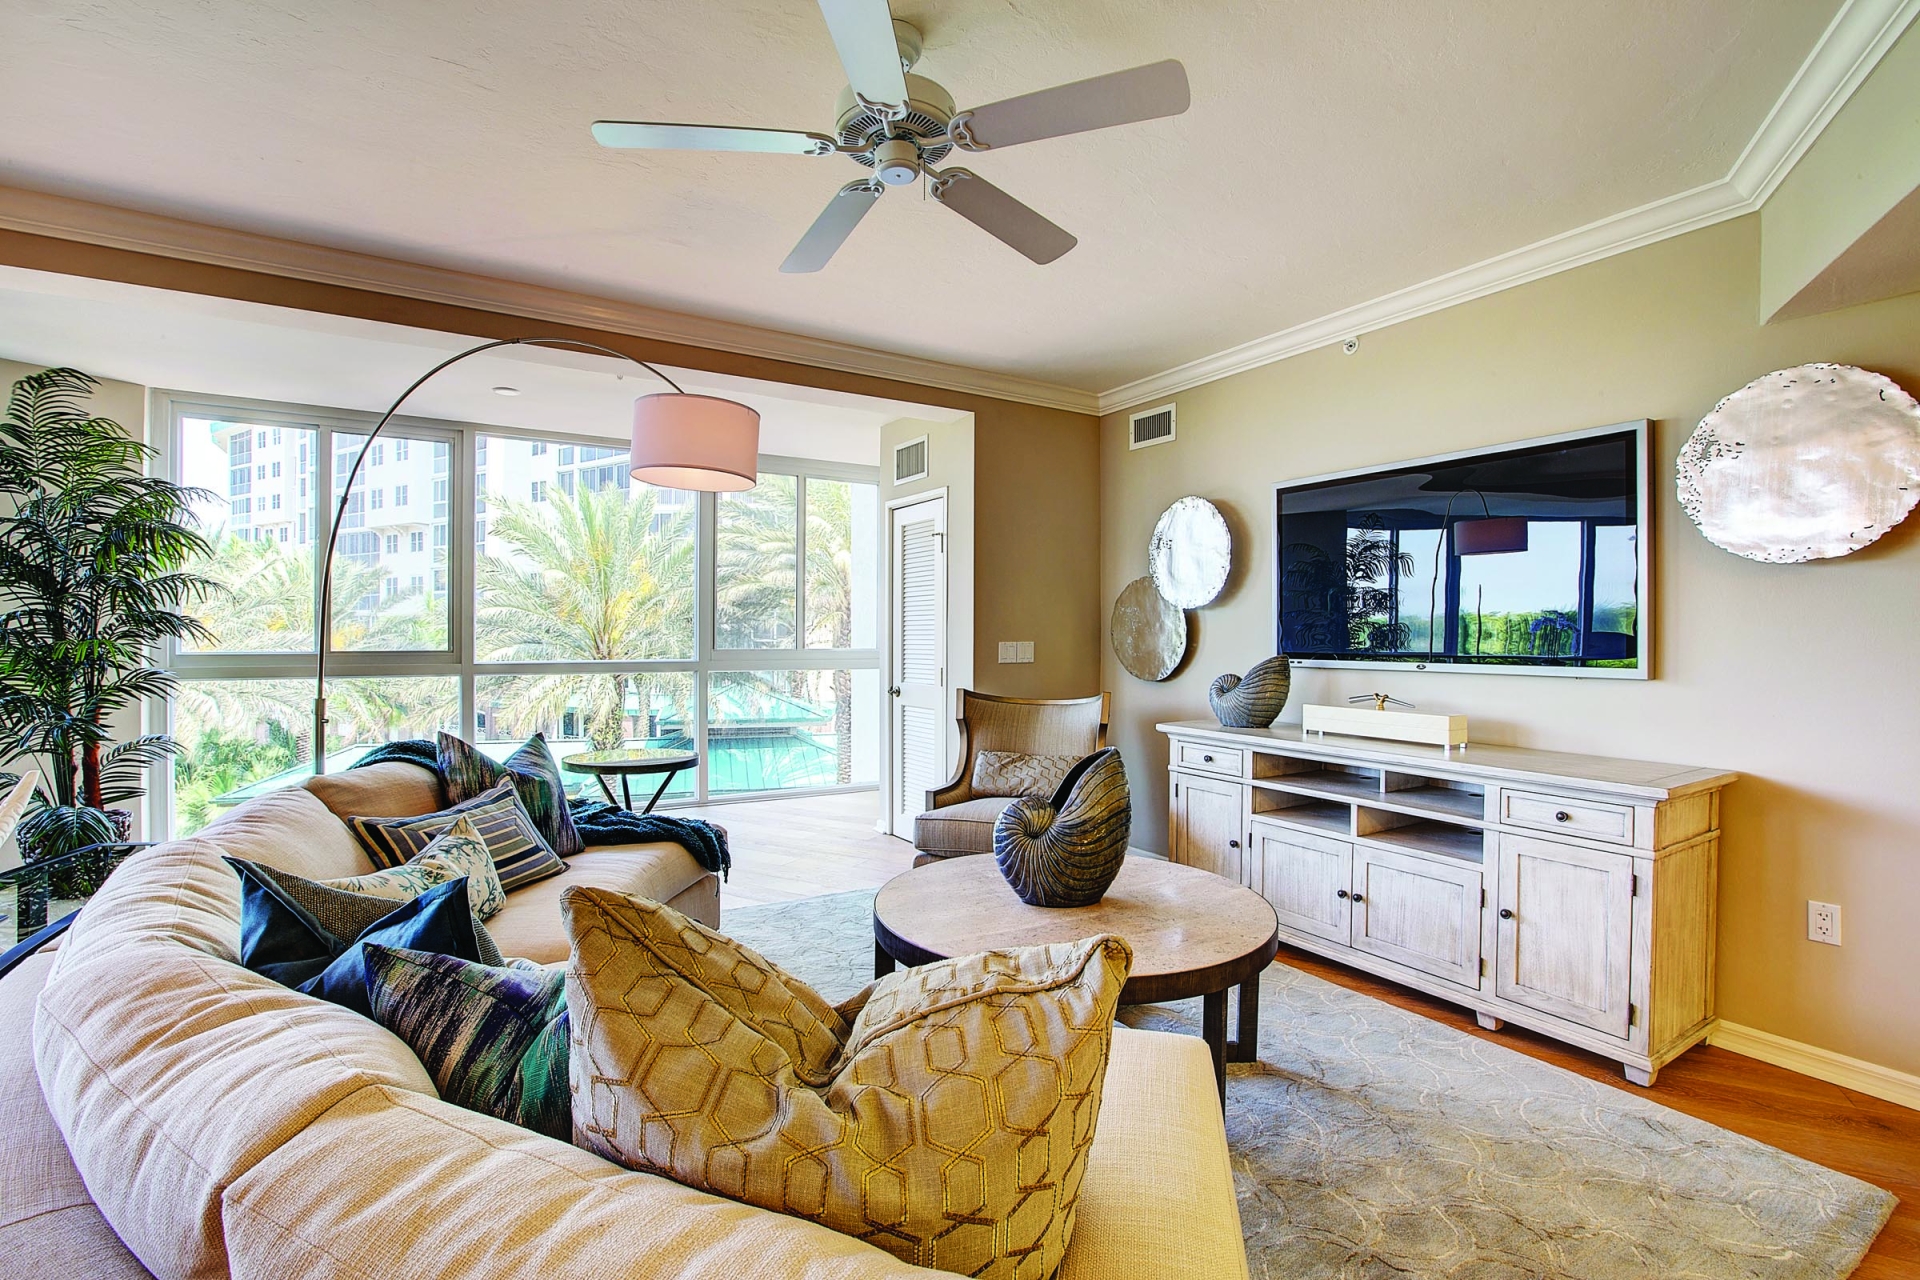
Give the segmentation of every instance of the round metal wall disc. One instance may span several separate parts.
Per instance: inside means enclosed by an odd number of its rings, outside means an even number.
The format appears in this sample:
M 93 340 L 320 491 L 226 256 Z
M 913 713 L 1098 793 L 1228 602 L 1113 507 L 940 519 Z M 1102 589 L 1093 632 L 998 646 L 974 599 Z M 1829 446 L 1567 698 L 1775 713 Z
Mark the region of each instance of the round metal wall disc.
M 1920 497 L 1920 403 L 1886 377 L 1850 366 L 1811 364 L 1764 375 L 1729 396 L 1701 421 L 1678 455 L 1676 485 L 1679 502 L 1707 538 L 1728 551 L 1759 562 L 1792 563 L 1844 556 L 1875 541 L 1909 514 Z
M 1198 496 L 1187 496 L 1171 504 L 1157 521 L 1149 546 L 1149 574 L 1160 593 L 1173 605 L 1182 609 L 1200 608 L 1213 601 L 1224 587 L 1231 565 L 1231 535 L 1223 516 L 1213 504 Z
M 1124 668 L 1133 675 L 1148 681 L 1163 681 L 1179 666 L 1188 645 L 1186 614 L 1166 600 L 1149 577 L 1140 577 L 1128 584 L 1120 593 L 1113 610 L 1110 625 L 1112 647 Z

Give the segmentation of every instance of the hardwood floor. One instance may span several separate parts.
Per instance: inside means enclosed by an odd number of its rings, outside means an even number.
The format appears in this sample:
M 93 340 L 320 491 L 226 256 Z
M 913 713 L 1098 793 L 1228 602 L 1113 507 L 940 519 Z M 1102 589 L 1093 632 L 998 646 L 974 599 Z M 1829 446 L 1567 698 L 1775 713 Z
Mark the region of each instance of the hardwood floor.
M 1891 1191 L 1902 1201 L 1855 1275 L 1856 1280 L 1896 1280 L 1920 1275 L 1920 1113 L 1710 1046 L 1697 1047 L 1662 1069 L 1655 1089 L 1641 1090 L 1623 1080 L 1618 1064 L 1510 1025 L 1498 1033 L 1482 1030 L 1471 1012 L 1307 953 L 1284 947 L 1277 961 L 1518 1051 L 1855 1176 Z M 722 805 L 675 812 L 708 817 L 728 827 L 736 866 L 721 900 L 728 907 L 876 887 L 910 866 L 913 852 L 908 842 L 879 834 L 873 827 L 880 807 L 877 792 Z
M 1878 1185 L 1899 1197 L 1900 1203 L 1853 1280 L 1893 1280 L 1920 1275 L 1920 1113 L 1723 1050 L 1699 1045 L 1662 1069 L 1654 1088 L 1644 1091 L 1623 1081 L 1618 1064 L 1510 1025 L 1497 1033 L 1480 1029 L 1472 1012 L 1284 945 L 1276 961 L 1433 1019 L 1468 1034 L 1497 1043 Z
M 722 888 L 722 908 L 790 900 L 859 889 L 874 889 L 911 866 L 914 850 L 909 842 L 879 833 L 874 826 L 880 815 L 879 792 L 871 791 L 796 798 L 723 804 L 672 809 L 674 815 L 706 818 L 727 828 L 734 863 L 730 878 Z

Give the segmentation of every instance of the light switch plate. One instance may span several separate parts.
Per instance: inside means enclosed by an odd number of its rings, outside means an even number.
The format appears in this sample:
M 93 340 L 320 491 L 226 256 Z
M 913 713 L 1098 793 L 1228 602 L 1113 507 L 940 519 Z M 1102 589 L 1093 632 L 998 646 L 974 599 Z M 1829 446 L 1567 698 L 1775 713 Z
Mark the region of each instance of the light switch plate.
M 1016 661 L 1022 663 L 1034 663 L 1034 642 L 1029 641 L 1016 642 L 1017 648 Z
M 1011 664 L 1020 661 L 1018 654 L 1018 642 L 1003 641 L 998 643 L 998 663 L 1003 664 Z

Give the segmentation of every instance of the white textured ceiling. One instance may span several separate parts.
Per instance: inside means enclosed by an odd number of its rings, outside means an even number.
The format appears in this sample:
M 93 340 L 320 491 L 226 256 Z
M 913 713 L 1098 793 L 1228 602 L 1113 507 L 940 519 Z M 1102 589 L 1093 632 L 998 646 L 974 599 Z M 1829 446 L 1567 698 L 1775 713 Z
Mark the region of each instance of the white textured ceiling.
M 1055 265 L 1036 268 L 914 190 L 890 192 L 824 273 L 783 277 L 776 267 L 830 195 L 858 171 L 842 157 L 606 153 L 591 144 L 586 125 L 599 116 L 828 129 L 842 76 L 812 0 L 571 0 L 567 4 L 251 0 L 7 0 L 0 98 L 0 183 L 776 328 L 1100 391 L 1726 176 L 1833 16 L 1839 0 L 1167 0 L 895 0 L 927 36 L 920 72 L 945 84 L 962 107 L 1171 55 L 1188 66 L 1195 107 L 1180 117 L 968 158 L 967 164 L 1080 236 L 1080 246 Z
M 0 357 L 32 365 L 65 364 L 98 376 L 169 390 L 368 412 L 382 412 L 421 372 L 479 339 L 394 325 L 0 266 Z M 469 358 L 437 375 L 406 401 L 406 413 L 424 418 L 619 437 L 628 433 L 633 399 L 666 388 L 646 372 L 619 360 L 582 352 L 525 347 L 500 350 Z M 666 372 L 686 389 L 737 399 L 761 412 L 761 453 L 878 466 L 883 425 L 902 418 L 947 421 L 959 415 L 951 410 L 669 367 Z M 491 390 L 504 384 L 521 393 L 507 398 Z

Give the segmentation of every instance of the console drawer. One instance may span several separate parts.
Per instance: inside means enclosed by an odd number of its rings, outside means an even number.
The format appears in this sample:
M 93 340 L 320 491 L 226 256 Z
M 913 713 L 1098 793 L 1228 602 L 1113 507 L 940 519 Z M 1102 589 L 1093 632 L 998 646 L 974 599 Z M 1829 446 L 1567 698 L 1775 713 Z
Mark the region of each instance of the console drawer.
M 1236 748 L 1226 748 L 1195 742 L 1179 741 L 1175 767 L 1238 778 L 1243 776 L 1244 752 Z
M 1498 820 L 1505 824 L 1547 831 L 1556 831 L 1617 844 L 1630 845 L 1634 842 L 1634 810 L 1632 806 L 1592 800 L 1577 800 L 1521 791 L 1502 789 Z

